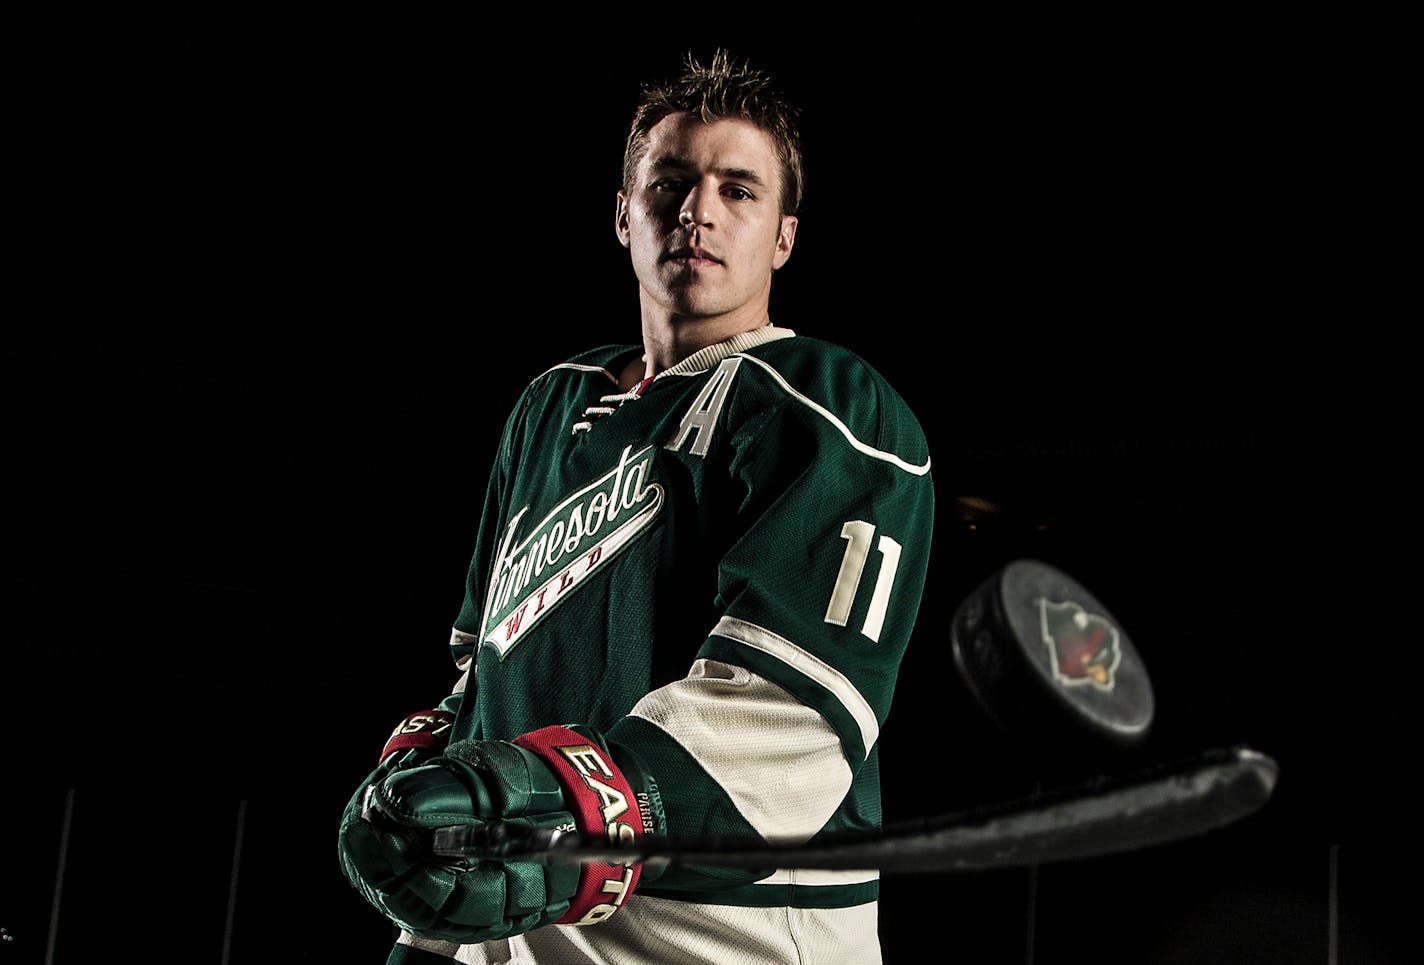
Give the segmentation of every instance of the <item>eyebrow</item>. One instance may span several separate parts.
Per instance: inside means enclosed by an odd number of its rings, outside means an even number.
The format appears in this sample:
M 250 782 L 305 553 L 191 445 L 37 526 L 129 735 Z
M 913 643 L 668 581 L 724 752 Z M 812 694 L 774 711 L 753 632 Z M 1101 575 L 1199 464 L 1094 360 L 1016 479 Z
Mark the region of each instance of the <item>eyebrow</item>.
M 756 172 L 750 169 L 735 167 L 716 168 L 716 173 L 727 179 L 745 181 L 765 188 L 766 183 Z M 656 158 L 651 165 L 652 169 L 662 171 L 670 170 L 681 171 L 687 171 L 694 166 L 684 158 L 669 155 Z

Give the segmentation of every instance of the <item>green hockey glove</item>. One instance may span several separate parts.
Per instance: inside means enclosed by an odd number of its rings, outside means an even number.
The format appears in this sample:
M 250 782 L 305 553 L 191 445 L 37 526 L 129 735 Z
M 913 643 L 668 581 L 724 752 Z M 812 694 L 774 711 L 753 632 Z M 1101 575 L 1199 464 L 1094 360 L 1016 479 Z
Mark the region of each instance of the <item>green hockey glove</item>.
M 640 878 L 641 866 L 482 860 L 471 866 L 454 866 L 430 852 L 430 835 L 436 827 L 518 824 L 540 828 L 564 828 L 626 842 L 659 830 L 656 787 L 635 762 L 629 769 L 639 784 L 636 790 L 596 731 L 554 726 L 507 741 L 458 741 L 424 765 L 375 772 L 347 809 L 340 830 L 341 864 L 349 880 L 376 908 L 401 927 L 420 937 L 466 944 L 514 935 L 549 923 L 592 924 L 605 920 L 627 901 Z

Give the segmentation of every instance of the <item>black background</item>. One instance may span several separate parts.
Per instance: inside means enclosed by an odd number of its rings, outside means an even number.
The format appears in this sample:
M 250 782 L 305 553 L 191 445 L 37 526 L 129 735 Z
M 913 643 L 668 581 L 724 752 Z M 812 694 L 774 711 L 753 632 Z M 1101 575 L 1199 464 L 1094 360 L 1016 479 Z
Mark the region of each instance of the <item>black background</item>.
M 951 667 L 947 625 L 959 598 L 1008 559 L 1034 555 L 1077 575 L 1129 629 L 1153 676 L 1159 707 L 1152 737 L 1123 766 L 1226 743 L 1256 745 L 1282 764 L 1277 795 L 1261 814 L 1208 837 L 1145 852 L 1032 870 L 885 878 L 882 928 L 888 961 L 1177 963 L 1401 962 L 1410 901 L 1391 883 L 1418 871 L 1413 768 L 1420 721 L 1414 375 L 1417 75 L 1404 4 L 1152 4 L 967 14 L 845 9 L 490 13 L 363 4 L 259 2 L 221 11 L 173 5 L 27 4 L 7 139 L 11 279 L 3 358 L 8 498 L 1 696 L 7 742 L 0 962 L 79 962 L 115 953 L 173 962 L 383 962 L 391 930 L 348 889 L 335 863 L 335 819 L 396 718 L 440 696 L 451 682 L 445 653 L 494 438 L 520 386 L 574 350 L 636 337 L 636 287 L 611 227 L 623 136 L 639 85 L 724 42 L 773 72 L 803 106 L 810 176 L 795 253 L 772 294 L 777 323 L 844 343 L 882 369 L 921 416 L 933 450 L 939 510 L 929 590 L 881 744 L 887 817 L 895 821 L 1029 791 L 1045 772 L 974 709 Z

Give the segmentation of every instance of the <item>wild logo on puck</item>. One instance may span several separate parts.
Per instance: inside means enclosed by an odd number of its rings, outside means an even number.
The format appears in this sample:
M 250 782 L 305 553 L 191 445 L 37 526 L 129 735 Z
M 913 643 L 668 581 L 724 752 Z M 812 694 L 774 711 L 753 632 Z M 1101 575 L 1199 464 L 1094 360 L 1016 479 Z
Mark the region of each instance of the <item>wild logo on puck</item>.
M 1116 671 L 1122 659 L 1121 636 L 1116 626 L 1101 615 L 1090 613 L 1075 601 L 1057 603 L 1041 597 L 1036 601 L 1040 618 L 1041 640 L 1047 649 L 1054 679 L 1066 686 L 1093 686 L 1105 692 L 1114 688 Z

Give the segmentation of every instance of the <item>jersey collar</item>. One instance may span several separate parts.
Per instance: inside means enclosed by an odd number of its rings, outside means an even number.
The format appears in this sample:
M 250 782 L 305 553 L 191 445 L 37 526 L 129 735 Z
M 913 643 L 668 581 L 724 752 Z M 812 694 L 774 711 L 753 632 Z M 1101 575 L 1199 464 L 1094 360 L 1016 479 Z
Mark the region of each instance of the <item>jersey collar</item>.
M 756 329 L 738 334 L 725 341 L 707 346 L 658 374 L 655 378 L 673 375 L 692 375 L 708 370 L 727 357 L 765 343 L 794 336 L 793 330 L 768 324 Z

